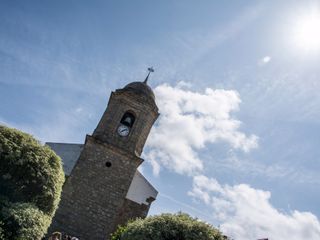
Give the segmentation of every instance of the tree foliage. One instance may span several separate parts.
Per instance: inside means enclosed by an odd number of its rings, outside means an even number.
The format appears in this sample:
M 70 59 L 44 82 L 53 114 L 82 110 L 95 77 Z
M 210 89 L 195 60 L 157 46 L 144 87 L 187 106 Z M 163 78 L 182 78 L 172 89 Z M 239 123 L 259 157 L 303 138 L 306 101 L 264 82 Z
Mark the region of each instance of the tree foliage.
M 149 217 L 145 219 L 137 219 L 128 223 L 127 225 L 123 226 L 119 226 L 116 232 L 112 235 L 111 239 L 114 240 L 173 240 L 171 239 L 180 240 L 223 240 L 223 237 L 219 231 L 210 225 L 195 218 L 190 217 L 188 214 L 180 213 L 176 214 L 163 214 L 156 216 Z
M 15 240 L 22 239 L 40 239 L 46 231 L 50 223 L 59 202 L 64 179 L 64 175 L 61 163 L 61 159 L 47 146 L 42 145 L 30 135 L 22 132 L 18 130 L 0 126 L 0 223 L 2 220 L 2 224 L 3 233 L 6 238 Z
M 0 221 L 0 240 L 4 240 L 4 233 L 3 226 L 3 222 Z

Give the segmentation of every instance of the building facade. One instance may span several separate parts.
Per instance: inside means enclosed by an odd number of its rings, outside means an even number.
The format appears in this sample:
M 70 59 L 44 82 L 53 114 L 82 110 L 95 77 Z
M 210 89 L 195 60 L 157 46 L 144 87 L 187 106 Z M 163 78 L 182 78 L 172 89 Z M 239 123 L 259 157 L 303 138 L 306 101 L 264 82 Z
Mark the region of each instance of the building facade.
M 56 231 L 64 232 L 82 239 L 95 240 L 102 240 L 109 239 L 112 232 L 116 229 L 117 225 L 126 223 L 129 219 L 146 216 L 150 206 L 157 196 L 157 192 L 136 168 L 144 161 L 140 156 L 149 133 L 159 114 L 154 95 L 151 89 L 146 82 L 133 82 L 123 88 L 111 93 L 107 108 L 92 135 L 87 135 L 84 144 L 46 143 L 62 157 L 67 178 L 63 190 L 59 206 L 49 229 L 49 233 Z

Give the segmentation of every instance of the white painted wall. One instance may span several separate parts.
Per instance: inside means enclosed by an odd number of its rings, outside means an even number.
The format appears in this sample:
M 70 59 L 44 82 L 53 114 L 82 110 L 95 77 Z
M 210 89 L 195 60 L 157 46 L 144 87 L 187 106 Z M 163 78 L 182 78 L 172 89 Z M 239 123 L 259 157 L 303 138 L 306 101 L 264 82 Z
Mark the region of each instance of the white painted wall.
M 156 189 L 147 181 L 141 173 L 137 170 L 132 181 L 127 194 L 126 198 L 135 202 L 139 204 L 144 204 L 148 205 L 149 203 L 145 201 L 150 197 L 156 199 L 156 197 L 158 193 Z

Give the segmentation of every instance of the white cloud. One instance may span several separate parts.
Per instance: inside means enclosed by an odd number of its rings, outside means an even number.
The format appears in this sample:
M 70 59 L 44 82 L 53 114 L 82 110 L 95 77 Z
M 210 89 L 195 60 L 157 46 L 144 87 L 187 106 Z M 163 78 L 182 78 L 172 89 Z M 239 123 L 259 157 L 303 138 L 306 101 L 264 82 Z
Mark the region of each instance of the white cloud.
M 271 61 L 271 57 L 267 55 L 268 56 L 265 56 L 259 60 L 258 65 L 262 66 L 263 65 L 267 64 Z
M 242 184 L 231 186 L 227 185 L 223 186 L 218 183 L 216 179 L 205 177 L 207 176 L 199 175 L 193 178 L 193 188 L 189 193 L 190 196 L 202 201 L 211 208 L 215 218 L 221 222 L 221 230 L 226 234 L 238 240 L 256 239 L 267 237 L 270 239 L 288 239 L 295 240 L 308 239 L 313 240 L 320 239 L 320 223 L 316 216 L 309 212 L 305 212 L 293 211 L 289 213 L 284 213 L 279 211 L 272 206 L 270 202 L 271 192 L 255 189 L 246 184 Z
M 156 174 L 158 174 L 161 166 L 166 167 L 179 173 L 184 173 L 192 175 L 202 171 L 203 167 L 203 163 L 197 154 L 197 150 L 204 148 L 207 143 L 225 142 L 231 145 L 232 148 L 241 150 L 247 152 L 257 147 L 257 136 L 253 135 L 247 136 L 239 130 L 241 122 L 232 117 L 231 113 L 238 110 L 241 101 L 237 92 L 231 90 L 215 89 L 207 88 L 204 93 L 195 92 L 181 88 L 189 85 L 185 83 L 181 83 L 174 87 L 164 84 L 159 86 L 154 89 L 158 105 L 161 110 L 161 114 L 157 126 L 154 127 L 148 140 L 149 151 L 146 152 L 146 157 L 151 163 Z
M 188 82 L 182 81 L 178 82 L 178 83 L 176 87 L 179 88 L 183 89 L 183 88 L 187 89 L 192 87 L 192 84 Z
M 247 135 L 240 130 L 241 122 L 233 117 L 232 113 L 239 110 L 240 98 L 237 92 L 220 89 L 215 90 L 208 88 L 203 92 L 195 92 L 189 89 L 189 84 L 181 83 L 174 87 L 164 84 L 155 88 L 157 103 L 161 110 L 161 114 L 157 124 L 152 131 L 148 143 L 149 149 L 146 154 L 146 158 L 151 162 L 155 173 L 159 173 L 162 166 L 181 174 L 187 174 L 193 177 L 193 187 L 189 195 L 205 204 L 212 213 L 212 218 L 218 221 L 223 232 L 237 240 L 257 239 L 267 237 L 271 239 L 291 239 L 295 240 L 306 239 L 320 239 L 320 223 L 316 216 L 309 212 L 294 211 L 287 213 L 279 211 L 270 203 L 271 192 L 255 189 L 246 184 L 228 185 L 222 185 L 215 179 L 202 175 L 207 164 L 198 156 L 198 152 L 208 144 L 223 142 L 229 144 L 231 148 L 247 152 L 258 146 L 258 138 L 254 135 Z M 244 163 L 237 158 L 237 164 L 233 161 L 225 164 L 231 164 L 241 169 L 246 167 L 248 163 Z M 260 165 L 255 164 L 251 171 L 260 170 Z M 275 169 L 271 167 L 269 173 L 274 174 Z M 277 174 L 282 174 L 280 169 Z
M 265 63 L 268 63 L 271 59 L 271 57 L 270 56 L 266 56 L 261 60 Z

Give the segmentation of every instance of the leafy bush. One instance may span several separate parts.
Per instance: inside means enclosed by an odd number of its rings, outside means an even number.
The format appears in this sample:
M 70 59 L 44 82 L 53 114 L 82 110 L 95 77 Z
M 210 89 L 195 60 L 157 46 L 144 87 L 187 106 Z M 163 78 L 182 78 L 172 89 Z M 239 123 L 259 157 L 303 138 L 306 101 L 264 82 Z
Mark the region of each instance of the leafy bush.
M 158 216 L 154 216 L 143 219 L 137 219 L 134 221 L 129 222 L 126 226 L 122 226 L 118 227 L 117 231 L 112 235 L 111 239 L 114 240 L 173 240 L 171 239 L 180 240 L 223 240 L 223 237 L 219 231 L 208 224 L 191 217 L 189 215 L 182 213 L 176 214 L 162 214 Z
M 14 203 L 8 208 L 3 209 L 2 213 L 2 217 L 5 223 L 4 225 L 6 237 L 13 239 L 38 239 L 42 237 L 43 233 L 45 233 L 51 221 L 51 217 L 49 215 L 45 214 L 37 207 L 32 204 L 28 203 Z
M 0 240 L 4 240 L 4 233 L 3 226 L 3 222 L 0 221 Z
M 59 202 L 64 179 L 64 175 L 61 163 L 61 159 L 47 146 L 42 145 L 30 135 L 22 132 L 18 130 L 0 126 L 0 219 L 3 223 L 3 231 L 5 236 L 10 239 L 40 239 L 47 230 Z

